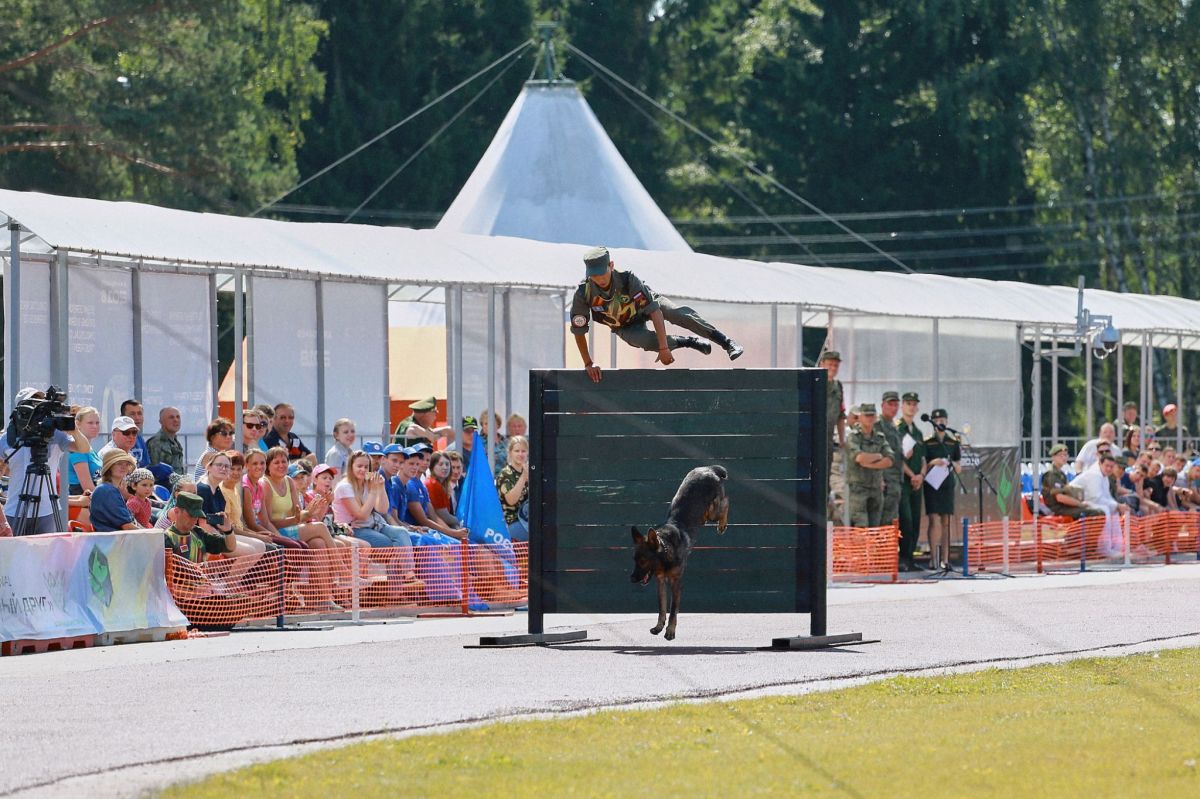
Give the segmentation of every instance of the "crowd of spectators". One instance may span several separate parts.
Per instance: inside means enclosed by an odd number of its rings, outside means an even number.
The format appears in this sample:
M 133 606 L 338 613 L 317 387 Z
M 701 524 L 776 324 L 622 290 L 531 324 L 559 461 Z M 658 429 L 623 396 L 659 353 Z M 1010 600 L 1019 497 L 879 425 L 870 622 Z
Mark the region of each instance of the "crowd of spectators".
M 388 443 L 358 442 L 355 421 L 340 417 L 332 427 L 333 442 L 321 460 L 293 430 L 296 410 L 288 403 L 246 409 L 239 436 L 231 420 L 217 417 L 205 426 L 205 450 L 190 468 L 179 435 L 183 419 L 177 407 L 161 408 L 158 431 L 144 439 L 144 408 L 136 399 L 124 401 L 104 440 L 99 412 L 95 407 L 75 408 L 76 432 L 57 434 L 52 445 L 54 464 L 66 453 L 71 515 L 83 528 L 99 532 L 153 528 L 164 530 L 167 547 L 194 563 L 215 555 L 242 555 L 235 578 L 253 568 L 256 560 L 284 548 L 321 551 L 360 547 L 389 550 L 372 561 L 385 564 L 386 574 L 403 586 L 420 587 L 413 548 L 425 545 L 454 545 L 470 536 L 459 511 L 463 480 L 473 452 L 476 430 L 487 431 L 473 416 L 463 418 L 464 439 L 459 443 L 451 426 L 437 426 L 434 398 L 414 402 Z M 528 540 L 526 421 L 515 414 L 507 420 L 506 435 L 497 435 L 493 479 L 513 539 Z M 327 600 L 325 609 L 338 609 L 332 599 L 335 585 L 367 576 L 313 571 L 307 578 Z M 485 552 L 473 557 L 471 569 L 493 572 L 502 567 L 496 554 Z M 51 532 L 48 520 L 37 531 Z M 9 527 L 0 520 L 0 534 Z

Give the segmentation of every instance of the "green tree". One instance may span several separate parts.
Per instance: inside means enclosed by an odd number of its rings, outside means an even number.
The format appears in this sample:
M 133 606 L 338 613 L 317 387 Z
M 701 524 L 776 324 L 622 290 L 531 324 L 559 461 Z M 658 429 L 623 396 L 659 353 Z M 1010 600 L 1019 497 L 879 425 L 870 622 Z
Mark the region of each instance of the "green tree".
M 295 153 L 302 142 L 301 124 L 324 86 L 312 58 L 325 27 L 308 4 L 275 0 L 215 0 L 211 2 L 62 0 L 0 0 L 0 12 L 8 22 L 0 49 L 0 181 L 7 187 L 104 198 L 147 201 L 178 207 L 244 211 L 296 182 Z

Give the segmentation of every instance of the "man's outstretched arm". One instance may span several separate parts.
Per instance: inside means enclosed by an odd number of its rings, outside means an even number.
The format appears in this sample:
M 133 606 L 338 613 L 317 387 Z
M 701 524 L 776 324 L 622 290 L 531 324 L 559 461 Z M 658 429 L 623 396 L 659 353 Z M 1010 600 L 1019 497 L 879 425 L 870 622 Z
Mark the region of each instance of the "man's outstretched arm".
M 600 382 L 601 378 L 601 370 L 599 366 L 595 364 L 591 356 L 586 335 L 580 334 L 574 334 L 575 341 L 588 375 L 594 382 Z

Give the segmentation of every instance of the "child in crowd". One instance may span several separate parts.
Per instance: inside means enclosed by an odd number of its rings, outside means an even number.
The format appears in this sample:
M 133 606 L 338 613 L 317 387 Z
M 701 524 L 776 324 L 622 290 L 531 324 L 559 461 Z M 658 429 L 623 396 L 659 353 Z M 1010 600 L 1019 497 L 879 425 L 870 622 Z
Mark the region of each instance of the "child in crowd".
M 325 456 L 324 462 L 344 474 L 347 461 L 351 452 L 356 439 L 356 429 L 355 424 L 350 418 L 341 418 L 336 421 L 333 427 L 334 444 L 330 447 Z
M 125 477 L 126 489 L 131 495 L 126 501 L 127 507 L 140 527 L 145 528 L 151 527 L 152 499 L 155 485 L 153 475 L 147 468 L 136 468 Z
M 288 473 L 291 477 L 298 494 L 298 501 L 302 509 L 306 509 L 314 496 L 311 490 L 312 482 L 312 466 L 306 461 L 296 461 L 289 466 Z

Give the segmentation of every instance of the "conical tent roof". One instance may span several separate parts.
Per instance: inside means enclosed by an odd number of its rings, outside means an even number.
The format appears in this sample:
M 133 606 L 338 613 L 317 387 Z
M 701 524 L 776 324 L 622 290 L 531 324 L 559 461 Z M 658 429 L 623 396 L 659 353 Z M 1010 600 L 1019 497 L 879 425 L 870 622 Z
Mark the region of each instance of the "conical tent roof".
M 549 242 L 688 252 L 692 250 L 651 198 L 617 150 L 574 83 L 568 81 L 544 82 L 532 81 L 526 84 L 469 179 L 438 224 L 436 229 L 486 235 L 521 237 Z

